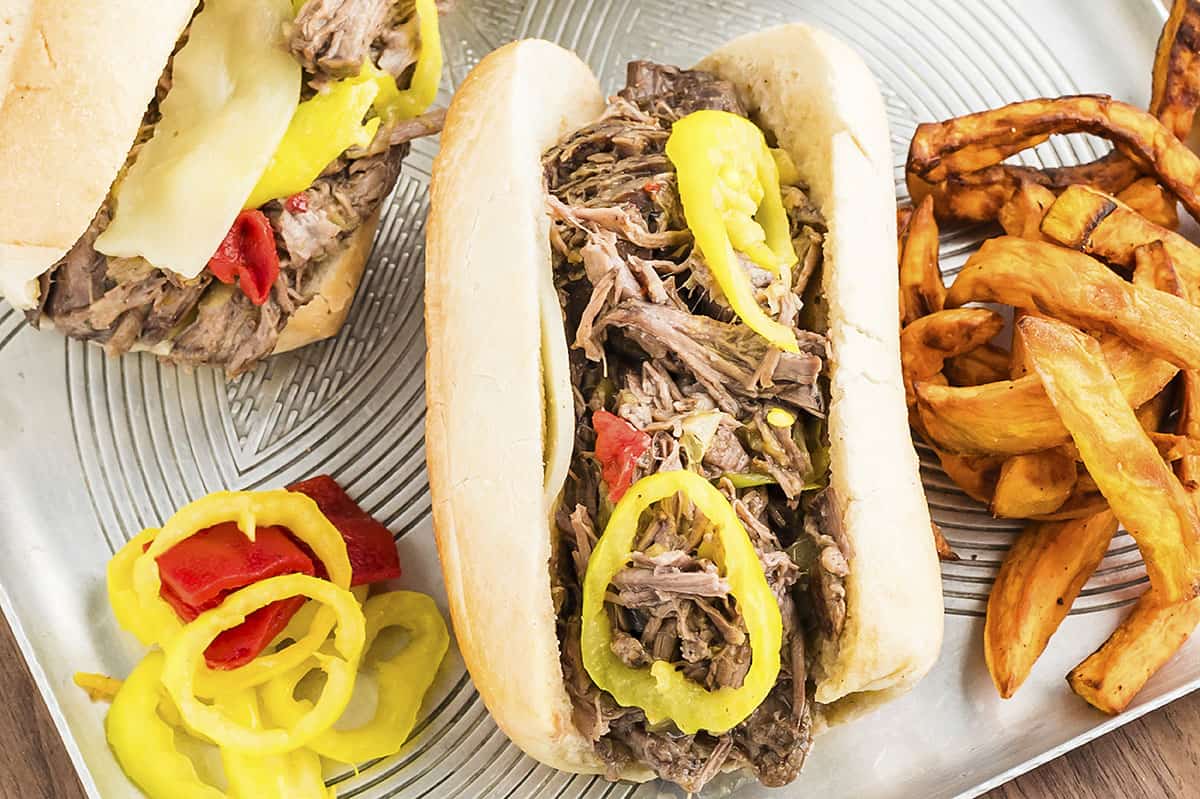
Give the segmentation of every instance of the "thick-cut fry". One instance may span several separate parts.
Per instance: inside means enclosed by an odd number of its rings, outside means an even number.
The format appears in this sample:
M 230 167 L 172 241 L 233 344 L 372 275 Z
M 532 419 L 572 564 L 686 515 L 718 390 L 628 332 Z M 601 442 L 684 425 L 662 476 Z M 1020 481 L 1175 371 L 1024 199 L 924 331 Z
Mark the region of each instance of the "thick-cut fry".
M 915 200 L 933 196 L 935 213 L 938 219 L 969 221 L 993 221 L 1024 184 L 1033 183 L 1056 193 L 1076 184 L 1088 185 L 1111 194 L 1122 191 L 1139 178 L 1141 172 L 1132 162 L 1118 151 L 1113 152 L 1091 163 L 1062 167 L 1040 169 L 1000 163 L 971 173 L 953 175 L 937 184 L 927 183 L 910 172 L 907 176 L 908 187 Z
M 1116 515 L 1136 541 L 1143 556 L 1152 586 L 1168 601 L 1178 601 L 1196 596 L 1200 573 L 1194 557 L 1200 526 L 1200 514 L 1176 477 L 1165 464 L 1120 391 L 1095 340 L 1057 320 L 1029 317 L 1019 323 L 1019 334 L 1024 336 L 1030 362 L 1079 450 L 1084 463 Z
M 1049 640 L 1069 611 L 1084 584 L 1100 563 L 1117 528 L 1117 520 L 1110 510 L 1105 510 L 1088 517 L 1065 522 L 1029 524 L 1009 550 L 992 587 L 988 603 L 984 634 L 984 655 L 991 677 L 1002 698 L 1010 698 L 1024 681 Z
M 1078 477 L 1076 487 L 1071 497 L 1059 509 L 1052 513 L 1034 516 L 1029 520 L 1048 522 L 1075 520 L 1092 516 L 1103 511 L 1109 507 L 1107 502 L 1094 486 L 1084 486 L 1084 479 L 1091 479 L 1085 472 L 1081 472 Z
M 1160 35 L 1153 67 L 1150 112 L 1156 116 L 1181 140 L 1185 140 L 1190 132 L 1197 107 L 1200 102 L 1200 56 L 1197 51 L 1200 40 L 1200 3 L 1195 0 L 1173 0 L 1168 19 Z
M 903 251 L 903 245 L 907 235 L 908 227 L 915 208 L 911 205 L 897 205 L 896 214 L 898 245 L 898 253 Z
M 1140 165 L 1157 174 L 1161 183 L 1178 196 L 1194 217 L 1200 218 L 1200 158 L 1181 142 L 1151 114 L 1104 95 L 1077 95 L 1050 99 L 1029 100 L 937 123 L 924 123 L 917 128 L 910 146 L 907 171 L 927 183 L 937 183 L 951 176 L 985 169 L 1020 151 L 1044 142 L 1050 135 L 1085 132 L 1109 138 Z
M 1138 180 L 1116 195 L 1116 199 L 1122 202 L 1151 222 L 1167 229 L 1174 230 L 1178 227 L 1179 221 L 1176 197 L 1161 186 L 1154 177 L 1146 177 Z
M 1003 518 L 1028 518 L 1055 512 L 1071 497 L 1076 481 L 1077 471 L 1075 458 L 1057 449 L 1015 456 L 1006 460 L 1000 470 L 991 505 L 992 515 Z
M 916 209 L 909 222 L 904 245 L 899 257 L 901 324 L 908 325 L 919 318 L 943 310 L 946 289 L 939 267 L 939 254 L 938 227 L 933 215 L 933 200 L 927 197 Z
M 1082 251 L 1123 267 L 1134 267 L 1134 253 L 1137 247 L 1161 240 L 1181 277 L 1192 285 L 1200 285 L 1200 248 L 1178 233 L 1151 222 L 1112 197 L 1087 187 L 1077 186 L 1064 191 L 1047 213 L 1042 224 L 1043 233 L 1068 247 Z
M 926 439 L 931 444 L 952 453 L 983 455 L 1014 455 L 1039 451 L 1069 443 L 1070 437 L 1036 375 L 1029 375 L 1015 381 L 1003 381 L 970 387 L 952 387 L 928 382 L 915 384 L 916 406 Z M 1114 337 L 1104 337 L 1101 344 L 1107 363 L 1130 407 L 1139 407 L 1157 395 L 1178 373 L 1178 368 L 1167 362 L 1154 358 Z
M 945 360 L 943 371 L 951 385 L 960 386 L 974 386 L 1007 379 L 1009 375 L 1009 353 L 995 345 L 987 344 L 969 352 Z
M 944 471 L 959 488 L 971 498 L 985 504 L 991 503 L 1003 458 L 980 456 L 964 456 L 947 453 L 934 448 Z
M 1144 593 L 1130 614 L 1099 649 L 1072 670 L 1066 679 L 1073 691 L 1090 704 L 1107 714 L 1117 714 L 1124 710 L 1149 679 L 1179 650 L 1200 621 L 1200 599 L 1176 603 L 1166 603 L 1152 590 Z
M 1038 311 L 1081 327 L 1111 332 L 1142 349 L 1184 368 L 1200 368 L 1200 308 L 1165 292 L 1128 283 L 1092 258 L 1077 252 L 1046 243 L 1006 236 L 989 240 L 968 261 L 947 294 L 947 307 L 959 307 L 971 301 L 998 302 Z
M 1171 462 L 1179 462 L 1185 459 L 1196 458 L 1200 453 L 1200 439 L 1192 438 L 1185 435 L 1155 432 L 1150 434 L 1151 439 L 1164 461 Z
M 945 359 L 965 353 L 983 345 L 1003 329 L 1004 320 L 997 312 L 983 308 L 961 308 L 953 310 L 939 311 L 917 319 L 901 331 L 901 354 L 902 366 L 910 407 L 913 403 L 912 387 L 914 383 L 928 380 L 942 371 Z
M 1043 217 L 1056 198 L 1052 190 L 1033 182 L 1025 182 L 1007 203 L 999 210 L 998 221 L 1008 235 L 1037 240 L 1043 240 L 1043 235 L 1040 228 Z

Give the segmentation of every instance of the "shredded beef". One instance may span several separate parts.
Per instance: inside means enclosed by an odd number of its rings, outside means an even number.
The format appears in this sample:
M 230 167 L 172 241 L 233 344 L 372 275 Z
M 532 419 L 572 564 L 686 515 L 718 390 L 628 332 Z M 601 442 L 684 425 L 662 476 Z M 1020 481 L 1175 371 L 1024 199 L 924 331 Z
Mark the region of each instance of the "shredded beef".
M 629 66 L 628 83 L 599 119 L 552 146 L 542 157 L 556 285 L 563 307 L 577 415 L 575 450 L 555 522 L 558 534 L 551 564 L 553 602 L 559 621 L 563 674 L 577 724 L 613 777 L 635 762 L 690 791 L 698 791 L 726 765 L 749 767 L 765 785 L 783 785 L 796 777 L 810 748 L 812 722 L 806 637 L 834 629 L 814 617 L 845 617 L 843 578 L 848 557 L 828 519 L 829 493 L 812 496 L 828 469 L 815 454 L 824 444 L 826 338 L 799 326 L 806 288 L 820 273 L 825 222 L 801 186 L 784 186 L 781 194 L 798 260 L 788 284 L 747 259 L 740 262 L 762 308 L 796 335 L 799 353 L 776 350 L 734 315 L 689 232 L 673 167 L 664 150 L 673 122 L 697 109 L 715 109 L 746 115 L 732 85 L 709 74 L 636 61 Z M 634 480 L 655 472 L 690 468 L 713 480 L 731 503 L 751 541 L 783 620 L 780 676 L 767 698 L 748 718 L 723 735 L 684 734 L 670 722 L 649 727 L 641 710 L 621 707 L 592 682 L 582 664 L 579 636 L 583 578 L 606 513 L 599 498 L 607 494 L 596 458 L 591 413 L 604 408 L 649 436 L 650 448 L 634 463 Z M 675 495 L 643 512 L 629 558 L 607 586 L 604 605 L 612 627 L 612 653 L 634 670 L 665 660 L 706 691 L 742 686 L 754 660 L 746 623 L 719 564 L 704 554 L 715 531 L 689 499 Z M 777 428 L 767 420 L 771 408 L 787 409 L 796 420 Z
M 40 304 L 26 315 L 35 327 L 45 318 L 70 337 L 103 343 L 110 354 L 121 354 L 137 347 L 150 349 L 179 364 L 221 366 L 231 378 L 247 370 L 271 353 L 288 318 L 317 292 L 320 261 L 338 254 L 348 238 L 377 210 L 394 185 L 411 140 L 440 131 L 445 111 L 437 108 L 417 118 L 385 122 L 369 146 L 348 151 L 332 163 L 310 188 L 287 201 L 272 201 L 263 207 L 273 225 L 282 272 L 265 305 L 255 306 L 242 294 L 216 284 L 208 271 L 189 281 L 138 258 L 108 258 L 94 249 L 94 241 L 110 222 L 110 201 L 106 200 L 88 229 L 66 256 L 40 277 Z M 292 51 L 306 71 L 306 83 L 316 88 L 337 77 L 357 74 L 367 58 L 394 75 L 402 88 L 420 51 L 413 0 L 309 0 L 303 4 L 289 33 Z M 127 160 L 132 164 L 160 118 L 159 105 L 173 85 L 172 62 L 167 64 Z M 177 43 L 176 52 L 188 41 L 187 29 Z
M 307 0 L 299 10 L 291 27 L 289 46 L 292 53 L 307 72 L 323 77 L 342 78 L 358 74 L 368 56 L 370 46 L 381 34 L 393 0 Z

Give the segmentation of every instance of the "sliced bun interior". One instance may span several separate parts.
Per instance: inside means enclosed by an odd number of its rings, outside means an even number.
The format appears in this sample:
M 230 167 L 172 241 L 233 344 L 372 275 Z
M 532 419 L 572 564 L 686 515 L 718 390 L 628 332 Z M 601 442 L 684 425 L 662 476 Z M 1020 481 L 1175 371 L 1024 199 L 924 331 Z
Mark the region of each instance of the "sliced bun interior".
M 22 310 L 34 307 L 38 298 L 37 277 L 65 254 L 87 228 L 126 159 L 159 78 L 180 35 L 198 4 L 198 0 L 109 0 L 87 4 L 87 13 L 80 13 L 78 0 L 18 0 L 5 4 L 0 17 L 0 295 Z

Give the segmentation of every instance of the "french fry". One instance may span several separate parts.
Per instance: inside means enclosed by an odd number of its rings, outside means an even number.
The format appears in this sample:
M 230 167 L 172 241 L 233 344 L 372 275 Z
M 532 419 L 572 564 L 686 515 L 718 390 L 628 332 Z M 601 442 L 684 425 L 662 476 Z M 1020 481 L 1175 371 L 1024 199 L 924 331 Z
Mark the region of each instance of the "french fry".
M 918 318 L 901 331 L 901 362 L 910 408 L 914 403 L 912 387 L 916 382 L 929 380 L 941 372 L 946 358 L 963 354 L 983 345 L 1003 329 L 1004 320 L 997 312 L 983 308 L 961 308 L 947 311 L 940 311 Z
M 970 497 L 981 503 L 989 504 L 993 496 L 1003 458 L 983 456 L 964 456 L 947 453 L 935 448 L 935 452 L 939 458 L 943 470 L 960 489 Z
M 928 183 L 911 173 L 907 174 L 908 187 L 915 200 L 932 195 L 937 219 L 968 221 L 995 221 L 1000 211 L 1026 183 L 1034 183 L 1056 193 L 1076 184 L 1088 185 L 1110 194 L 1121 192 L 1141 176 L 1140 170 L 1117 150 L 1093 162 L 1074 166 L 1039 169 L 1001 163 L 968 173 L 953 175 L 938 183 Z
M 1057 449 L 1009 457 L 1000 469 L 991 504 L 992 514 L 997 517 L 1022 519 L 1055 512 L 1071 497 L 1078 475 L 1075 458 Z
M 1064 522 L 1035 522 L 1028 525 L 1008 551 L 989 595 L 984 632 L 984 655 L 991 677 L 1001 697 L 1010 698 L 1025 680 L 1051 637 L 1067 614 L 1083 586 L 1099 565 L 1118 526 L 1114 515 L 1109 509 L 1082 518 Z
M 1043 217 L 1056 198 L 1054 193 L 1046 187 L 1033 182 L 1024 182 L 1015 194 L 998 212 L 998 221 L 1008 235 L 1037 240 L 1043 240 L 1043 235 L 1040 228 Z
M 1156 116 L 1181 140 L 1185 140 L 1191 130 L 1197 106 L 1200 101 L 1200 57 L 1197 52 L 1197 43 L 1200 39 L 1200 3 L 1195 0 L 1174 0 L 1166 23 L 1160 35 L 1153 67 L 1150 112 Z
M 909 224 L 915 208 L 911 205 L 897 205 L 896 212 L 897 233 L 898 241 L 898 253 L 903 251 L 903 244 L 906 238 Z
M 964 354 L 950 358 L 945 361 L 943 371 L 950 385 L 961 386 L 974 386 L 1007 379 L 1009 368 L 1009 353 L 994 345 L 987 344 Z
M 902 325 L 908 325 L 919 318 L 943 309 L 946 290 L 939 266 L 939 254 L 938 227 L 933 215 L 933 200 L 926 197 L 914 211 L 908 225 L 906 238 L 899 260 Z
M 1151 441 L 1155 446 L 1163 460 L 1169 463 L 1183 461 L 1184 459 L 1195 458 L 1200 454 L 1200 439 L 1192 438 L 1185 435 L 1155 432 L 1150 434 Z
M 1133 268 L 1135 248 L 1161 240 L 1181 277 L 1192 285 L 1200 285 L 1200 248 L 1178 233 L 1153 223 L 1112 197 L 1087 187 L 1077 186 L 1064 191 L 1043 219 L 1042 230 L 1046 235 L 1068 247 L 1082 251 L 1122 267 Z
M 1078 477 L 1076 487 L 1071 497 L 1058 509 L 1052 513 L 1033 516 L 1029 520 L 1049 522 L 1074 520 L 1089 517 L 1108 508 L 1108 503 L 1104 498 L 1094 487 L 1088 488 L 1083 485 L 1084 478 L 1090 479 L 1086 472 L 1081 472 Z
M 1176 198 L 1169 192 L 1163 189 L 1154 177 L 1146 177 L 1138 180 L 1116 195 L 1116 199 L 1125 204 L 1151 222 L 1167 229 L 1174 230 L 1178 227 L 1179 221 Z
M 956 561 L 960 559 L 949 543 L 945 538 L 940 528 L 936 522 L 931 522 L 931 528 L 937 553 L 940 560 L 949 561 Z
M 917 413 L 927 442 L 948 452 L 971 455 L 1016 455 L 1044 450 L 1069 443 L 1070 436 L 1046 394 L 1040 380 L 1033 374 L 1014 381 L 1003 381 L 968 387 L 947 386 L 928 382 L 914 384 Z M 1138 408 L 1160 393 L 1179 371 L 1176 366 L 1140 351 L 1113 337 L 1104 337 L 1100 343 L 1107 362 L 1127 403 Z
M 1174 294 L 1195 304 L 1195 299 L 1200 293 L 1200 289 L 1189 285 L 1181 279 L 1163 241 L 1156 241 L 1136 247 L 1134 251 L 1134 279 L 1148 281 L 1161 290 Z M 1179 415 L 1176 430 L 1188 443 L 1200 439 L 1200 372 L 1185 369 L 1181 376 L 1179 395 Z M 1155 441 L 1167 461 L 1177 461 L 1176 472 L 1187 489 L 1193 490 L 1200 486 L 1200 458 L 1197 454 L 1177 447 L 1165 451 L 1161 442 Z M 1171 457 L 1178 453 L 1180 457 Z
M 1006 303 L 1023 309 L 1032 309 L 1082 327 L 1113 333 L 1147 352 L 1169 361 L 1182 368 L 1200 368 L 1200 309 L 1180 298 L 1154 289 L 1128 283 L 1095 260 L 1083 254 L 1050 244 L 1006 236 L 989 240 L 968 261 L 947 294 L 947 307 L 956 308 L 972 301 Z
M 914 134 L 908 155 L 907 172 L 929 184 L 935 184 L 950 177 L 987 168 L 1020 151 L 1044 142 L 1051 134 L 1090 133 L 1110 138 L 1128 157 L 1158 176 L 1160 182 L 1180 199 L 1193 216 L 1200 217 L 1200 158 L 1178 139 L 1153 115 L 1104 95 L 1075 95 L 1050 99 L 1043 98 L 1014 103 L 995 109 L 959 117 L 942 122 L 920 124 Z
M 1143 594 L 1128 617 L 1122 622 L 1102 646 L 1070 672 L 1066 680 L 1074 692 L 1094 707 L 1108 714 L 1117 714 L 1124 710 L 1153 674 L 1166 664 L 1185 642 L 1200 621 L 1200 599 L 1174 603 L 1164 602 L 1153 589 Z
M 1085 465 L 1118 518 L 1135 539 L 1144 558 L 1151 584 L 1166 601 L 1178 601 L 1195 597 L 1200 576 L 1194 556 L 1200 525 L 1200 514 L 1174 474 L 1163 461 L 1113 379 L 1097 341 L 1059 321 L 1028 316 L 1017 328 L 1024 338 L 1030 362 L 1078 448 Z

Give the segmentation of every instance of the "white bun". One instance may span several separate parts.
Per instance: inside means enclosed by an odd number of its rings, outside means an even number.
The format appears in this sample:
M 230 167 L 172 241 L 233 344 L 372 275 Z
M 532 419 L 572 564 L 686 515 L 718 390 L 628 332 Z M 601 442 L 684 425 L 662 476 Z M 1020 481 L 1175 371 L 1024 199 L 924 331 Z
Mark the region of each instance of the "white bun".
M 789 25 L 738 38 L 697 65 L 733 82 L 752 115 L 791 155 L 830 227 L 825 242 L 824 297 L 828 306 L 831 359 L 831 402 L 829 412 L 832 484 L 853 550 L 847 582 L 847 619 L 840 638 L 824 642 L 818 662 L 816 701 L 829 706 L 828 720 L 901 693 L 927 673 L 939 654 L 943 631 L 943 605 L 939 565 L 930 530 L 930 520 L 907 421 L 899 354 L 894 180 L 886 112 L 875 80 L 856 53 L 829 33 L 802 25 Z
M 78 0 L 12 0 L 0 6 L 0 295 L 21 310 L 35 307 L 39 295 L 36 278 L 66 253 L 84 233 L 125 161 L 168 58 L 197 5 L 197 0 L 109 0 L 88 4 L 82 14 Z
M 546 465 L 556 459 L 553 406 L 561 368 L 542 368 L 548 354 L 562 351 L 563 325 L 541 325 L 543 288 L 551 260 L 540 158 L 546 148 L 599 115 L 603 102 L 594 77 L 576 57 L 547 42 L 524 40 L 489 55 L 468 77 L 451 105 L 434 174 L 426 256 L 427 446 L 435 528 L 458 643 L 476 685 L 498 725 L 530 756 L 560 769 L 591 774 L 602 770 L 589 741 L 575 728 L 563 682 L 550 581 L 551 527 L 543 494 Z M 899 362 L 894 206 L 887 124 L 878 90 L 859 57 L 831 37 L 803 25 L 789 25 L 738 39 L 700 64 L 735 83 L 757 117 L 794 158 L 830 224 L 823 284 L 830 316 L 832 479 L 853 553 L 847 588 L 848 617 L 840 640 L 825 643 L 818 664 L 819 725 L 836 723 L 906 689 L 930 668 L 941 646 L 942 610 L 939 571 L 907 423 Z M 649 775 L 640 769 L 624 776 L 642 780 Z

